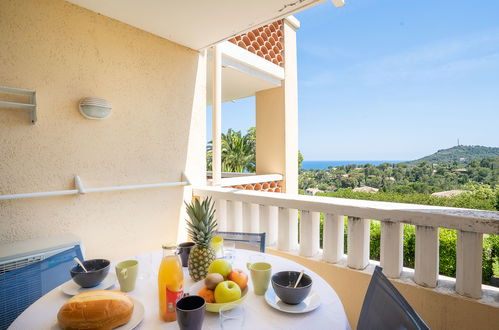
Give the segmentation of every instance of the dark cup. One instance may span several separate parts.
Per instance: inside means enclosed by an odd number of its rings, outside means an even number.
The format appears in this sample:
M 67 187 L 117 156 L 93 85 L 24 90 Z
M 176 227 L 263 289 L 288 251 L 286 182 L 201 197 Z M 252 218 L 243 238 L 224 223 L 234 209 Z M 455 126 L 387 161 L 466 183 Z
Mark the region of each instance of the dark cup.
M 187 242 L 183 243 L 180 243 L 178 246 L 178 253 L 180 256 L 183 268 L 188 266 L 188 260 L 191 249 L 195 246 L 195 243 L 193 242 Z
M 196 295 L 190 295 L 192 296 L 187 296 L 177 301 L 176 306 L 176 311 L 177 321 L 181 330 L 198 330 L 202 329 L 203 319 L 204 321 L 205 310 L 206 304 L 204 298 Z
M 296 288 L 293 287 L 299 276 L 300 272 L 292 271 L 282 271 L 284 272 L 279 272 L 273 275 L 271 280 L 273 288 L 276 294 L 284 303 L 294 305 L 298 304 L 304 300 L 307 297 L 311 290 L 312 285 L 312 281 L 311 277 L 306 274 L 304 274 Z

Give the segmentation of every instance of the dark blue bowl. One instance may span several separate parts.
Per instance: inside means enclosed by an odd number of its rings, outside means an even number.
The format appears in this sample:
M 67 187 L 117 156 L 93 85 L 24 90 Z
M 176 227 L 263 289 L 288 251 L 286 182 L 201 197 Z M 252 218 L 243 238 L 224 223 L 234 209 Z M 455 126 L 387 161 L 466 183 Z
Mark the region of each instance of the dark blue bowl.
M 84 288 L 89 288 L 94 287 L 101 283 L 104 280 L 108 273 L 110 268 L 110 261 L 105 259 L 91 259 L 91 260 L 82 261 L 84 266 L 88 272 L 85 272 L 80 265 L 73 267 L 70 271 L 73 280 L 79 285 Z
M 294 271 L 282 271 L 284 272 L 279 272 L 273 275 L 271 280 L 273 288 L 276 294 L 284 303 L 294 305 L 298 304 L 304 300 L 309 294 L 311 290 L 312 285 L 312 281 L 311 277 L 306 274 L 303 275 L 297 287 L 293 288 L 299 276 L 300 272 Z

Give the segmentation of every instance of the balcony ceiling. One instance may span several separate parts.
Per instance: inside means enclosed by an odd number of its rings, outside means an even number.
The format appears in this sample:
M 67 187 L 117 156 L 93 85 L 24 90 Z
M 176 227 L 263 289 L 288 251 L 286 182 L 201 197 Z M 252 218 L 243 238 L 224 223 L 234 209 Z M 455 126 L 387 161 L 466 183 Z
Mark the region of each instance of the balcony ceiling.
M 326 0 L 254 0 L 250 1 L 236 0 L 213 0 L 207 1 L 191 0 L 69 0 L 69 2 L 125 23 L 193 49 L 199 50 L 263 24 L 271 22 L 276 19 L 285 17 Z

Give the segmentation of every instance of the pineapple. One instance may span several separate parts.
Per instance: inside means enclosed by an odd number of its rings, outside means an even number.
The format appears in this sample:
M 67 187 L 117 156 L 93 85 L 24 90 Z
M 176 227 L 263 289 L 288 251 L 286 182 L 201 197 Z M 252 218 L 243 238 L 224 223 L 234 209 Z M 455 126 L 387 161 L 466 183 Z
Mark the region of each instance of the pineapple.
M 196 199 L 190 204 L 186 203 L 187 211 L 190 221 L 187 219 L 187 230 L 191 238 L 197 245 L 191 250 L 188 261 L 188 266 L 189 274 L 194 281 L 199 281 L 205 278 L 208 273 L 208 268 L 211 262 L 215 260 L 216 256 L 214 249 L 210 246 L 210 242 L 216 231 L 217 223 L 214 217 L 215 214 L 214 203 L 210 197 L 201 202 Z

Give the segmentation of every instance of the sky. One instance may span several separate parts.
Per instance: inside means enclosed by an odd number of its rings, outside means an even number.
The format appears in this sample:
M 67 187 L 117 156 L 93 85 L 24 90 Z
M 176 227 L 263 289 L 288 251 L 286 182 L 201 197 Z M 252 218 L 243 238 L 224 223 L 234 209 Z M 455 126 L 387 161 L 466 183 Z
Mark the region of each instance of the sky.
M 336 8 L 329 1 L 295 15 L 302 24 L 297 33 L 299 109 L 299 147 L 305 160 L 413 160 L 456 145 L 458 137 L 461 144 L 499 147 L 499 0 L 468 1 L 442 0 L 430 2 L 390 0 L 347 0 L 344 7 Z M 224 132 L 229 128 L 245 131 L 255 124 L 255 102 L 253 97 L 222 104 L 222 128 Z M 211 108 L 208 112 L 208 136 L 211 135 Z

